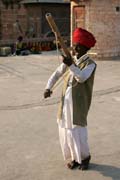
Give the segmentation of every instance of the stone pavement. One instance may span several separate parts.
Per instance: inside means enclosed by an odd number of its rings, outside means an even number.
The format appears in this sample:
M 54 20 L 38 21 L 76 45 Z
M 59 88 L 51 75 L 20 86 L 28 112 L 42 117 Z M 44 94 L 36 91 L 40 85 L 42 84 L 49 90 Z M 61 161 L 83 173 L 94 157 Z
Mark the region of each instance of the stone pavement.
M 120 180 L 120 122 L 120 59 L 116 60 L 116 59 L 100 61 L 96 61 L 98 66 L 97 67 L 93 97 L 92 105 L 89 113 L 88 120 L 89 141 L 92 158 L 89 171 L 83 172 L 77 169 L 72 171 L 67 169 L 60 149 L 57 125 L 56 120 L 57 106 L 59 101 L 61 90 L 61 85 L 57 86 L 51 98 L 47 100 L 42 99 L 45 86 L 50 75 L 60 63 L 60 59 L 53 50 L 53 52 L 43 53 L 40 55 L 33 55 L 21 57 L 13 56 L 15 57 L 0 57 L 0 180 L 79 180 L 77 179 L 86 180 Z

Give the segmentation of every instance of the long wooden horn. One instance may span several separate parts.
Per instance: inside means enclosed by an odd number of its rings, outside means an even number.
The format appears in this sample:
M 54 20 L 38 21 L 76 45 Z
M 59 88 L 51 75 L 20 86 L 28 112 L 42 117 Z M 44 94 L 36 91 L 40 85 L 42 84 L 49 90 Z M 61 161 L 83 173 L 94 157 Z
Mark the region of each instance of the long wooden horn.
M 57 35 L 57 40 L 59 41 L 60 45 L 63 50 L 65 54 L 65 56 L 70 57 L 71 57 L 71 55 L 68 49 L 67 48 L 66 44 L 64 42 L 63 38 L 62 38 L 57 26 L 51 14 L 52 13 L 47 13 L 46 16 L 47 22 L 48 20 L 49 26 L 50 26 L 52 30 L 55 35 L 56 37 Z

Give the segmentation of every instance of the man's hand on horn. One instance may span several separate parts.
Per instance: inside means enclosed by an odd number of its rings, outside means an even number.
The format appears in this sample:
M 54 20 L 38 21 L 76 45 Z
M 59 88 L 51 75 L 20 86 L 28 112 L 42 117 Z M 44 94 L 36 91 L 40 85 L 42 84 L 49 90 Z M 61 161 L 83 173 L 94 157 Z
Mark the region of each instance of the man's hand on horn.
M 62 60 L 64 64 L 68 65 L 66 66 L 71 66 L 73 63 L 73 61 L 71 57 L 68 57 L 62 56 L 63 58 L 63 60 Z

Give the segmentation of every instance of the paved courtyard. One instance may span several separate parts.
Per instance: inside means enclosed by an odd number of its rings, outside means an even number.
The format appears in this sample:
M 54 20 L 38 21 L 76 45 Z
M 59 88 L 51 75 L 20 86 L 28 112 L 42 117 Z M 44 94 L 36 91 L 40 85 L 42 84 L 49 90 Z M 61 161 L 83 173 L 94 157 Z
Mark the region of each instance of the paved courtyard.
M 79 180 L 77 179 L 85 180 L 120 180 L 120 59 L 109 59 L 100 61 L 96 61 L 97 65 L 92 105 L 89 113 L 88 120 L 89 141 L 92 158 L 90 168 L 88 171 L 83 172 L 77 169 L 72 171 L 67 169 L 63 159 L 60 147 L 56 119 L 57 108 L 60 97 L 62 84 L 61 84 L 56 87 L 51 98 L 44 100 L 43 95 L 45 86 L 50 75 L 60 63 L 60 58 L 55 51 L 51 52 L 45 52 L 39 55 L 0 57 L 0 180 Z

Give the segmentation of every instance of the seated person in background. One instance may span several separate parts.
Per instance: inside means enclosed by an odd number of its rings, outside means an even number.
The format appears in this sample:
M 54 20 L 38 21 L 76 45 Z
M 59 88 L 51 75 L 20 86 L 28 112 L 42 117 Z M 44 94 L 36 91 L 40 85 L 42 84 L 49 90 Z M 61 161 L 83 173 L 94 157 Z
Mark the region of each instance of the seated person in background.
M 30 52 L 26 45 L 23 41 L 23 37 L 21 36 L 20 35 L 17 39 L 17 41 L 15 45 L 15 54 L 18 55 L 29 55 L 30 53 Z

